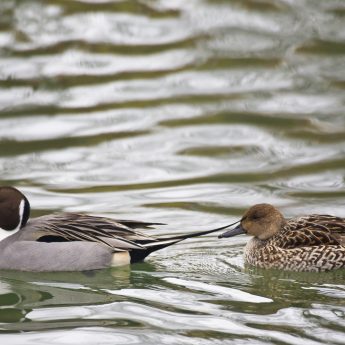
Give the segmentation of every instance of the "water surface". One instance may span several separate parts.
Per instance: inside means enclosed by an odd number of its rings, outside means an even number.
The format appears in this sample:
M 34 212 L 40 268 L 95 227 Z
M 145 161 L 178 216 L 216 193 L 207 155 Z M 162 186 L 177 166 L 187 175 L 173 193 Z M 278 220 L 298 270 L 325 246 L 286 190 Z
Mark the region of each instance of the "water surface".
M 21 189 L 32 202 L 32 217 L 59 211 L 75 211 L 107 216 L 161 222 L 169 224 L 149 231 L 156 236 L 211 228 L 235 221 L 249 205 L 260 202 L 274 203 L 288 216 L 320 212 L 345 216 L 345 144 L 345 7 L 343 1 L 204 0 L 178 1 L 101 1 L 91 0 L 69 1 L 56 0 L 40 1 L 1 0 L 0 5 L 0 184 L 13 185 Z M 265 271 L 244 266 L 241 250 L 248 239 L 244 236 L 222 241 L 211 235 L 204 238 L 190 240 L 152 255 L 145 262 L 128 267 L 81 273 L 25 273 L 4 271 L 0 272 L 0 340 L 5 344 L 255 344 L 345 344 L 344 271 L 320 274 Z

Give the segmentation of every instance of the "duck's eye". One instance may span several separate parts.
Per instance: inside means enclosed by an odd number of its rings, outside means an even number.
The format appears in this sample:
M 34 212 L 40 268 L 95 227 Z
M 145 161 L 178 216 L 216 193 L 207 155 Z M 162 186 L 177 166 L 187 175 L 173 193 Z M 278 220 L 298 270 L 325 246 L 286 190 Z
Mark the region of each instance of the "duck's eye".
M 251 219 L 253 220 L 257 220 L 257 219 L 261 218 L 261 215 L 259 213 L 255 213 L 251 215 Z

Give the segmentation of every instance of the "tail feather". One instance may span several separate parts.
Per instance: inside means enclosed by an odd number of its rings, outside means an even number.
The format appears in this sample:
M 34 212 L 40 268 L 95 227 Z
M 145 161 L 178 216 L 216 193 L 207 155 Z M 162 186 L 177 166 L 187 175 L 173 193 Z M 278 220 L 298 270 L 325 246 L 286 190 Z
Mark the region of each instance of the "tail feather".
M 149 242 L 141 245 L 146 249 L 135 249 L 130 251 L 131 259 L 131 263 L 132 263 L 144 260 L 147 256 L 153 252 L 164 248 L 174 244 L 182 241 L 186 239 L 200 236 L 223 230 L 229 227 L 238 223 L 238 221 L 234 223 L 214 229 L 196 232 L 189 234 L 179 235 L 171 237 L 161 238 L 156 241 Z
M 184 239 L 177 239 L 179 240 L 162 241 L 152 242 L 144 245 L 145 249 L 136 249 L 132 250 L 129 252 L 131 257 L 131 263 L 142 261 L 150 254 L 153 252 L 164 248 L 179 242 L 183 240 Z
M 205 235 L 219 231 L 223 230 L 238 223 L 240 221 L 237 221 L 231 224 L 214 229 L 209 230 L 205 230 L 188 234 L 178 235 L 176 236 L 163 238 L 159 239 L 160 241 L 171 240 L 179 239 L 182 240 L 186 239 L 200 236 Z

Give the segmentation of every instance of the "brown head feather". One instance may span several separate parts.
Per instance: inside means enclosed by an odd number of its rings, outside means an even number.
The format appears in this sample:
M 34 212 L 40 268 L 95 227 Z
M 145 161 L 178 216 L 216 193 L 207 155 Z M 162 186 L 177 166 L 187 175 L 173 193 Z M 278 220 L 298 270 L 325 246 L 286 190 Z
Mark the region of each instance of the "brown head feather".
M 244 230 L 247 234 L 258 238 L 261 240 L 266 240 L 275 235 L 281 230 L 286 223 L 284 216 L 273 206 L 269 204 L 257 204 L 248 209 L 244 215 L 241 220 L 241 225 Z

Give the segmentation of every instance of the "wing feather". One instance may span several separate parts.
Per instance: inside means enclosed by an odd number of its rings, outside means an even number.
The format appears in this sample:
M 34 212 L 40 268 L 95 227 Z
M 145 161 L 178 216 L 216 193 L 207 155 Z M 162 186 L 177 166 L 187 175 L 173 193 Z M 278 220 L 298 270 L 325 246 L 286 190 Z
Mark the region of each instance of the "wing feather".
M 140 223 L 144 228 L 154 223 L 150 223 L 131 221 L 120 221 L 102 217 L 98 217 L 72 213 L 56 214 L 41 224 L 37 237 L 38 241 L 43 238 L 59 238 L 68 241 L 81 241 L 98 242 L 110 247 L 116 251 L 136 249 L 145 249 L 145 247 L 138 242 L 144 241 L 148 243 L 157 241 L 154 237 L 146 235 L 134 229 L 134 224 L 136 228 Z
M 284 229 L 278 237 L 276 243 L 280 247 L 286 249 L 293 248 L 326 245 L 341 245 L 345 235 L 345 225 L 342 218 L 325 215 L 309 215 L 311 216 L 302 217 L 288 221 Z

